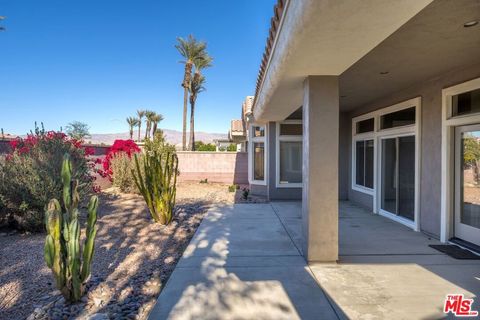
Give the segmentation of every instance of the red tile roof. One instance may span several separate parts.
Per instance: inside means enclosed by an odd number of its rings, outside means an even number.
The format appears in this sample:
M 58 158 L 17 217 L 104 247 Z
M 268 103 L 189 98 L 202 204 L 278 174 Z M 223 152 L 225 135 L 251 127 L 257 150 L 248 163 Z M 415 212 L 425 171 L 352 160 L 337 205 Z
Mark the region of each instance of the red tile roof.
M 260 86 L 263 80 L 270 55 L 273 48 L 273 44 L 277 33 L 280 22 L 285 6 L 286 0 L 278 0 L 276 5 L 274 7 L 274 14 L 271 20 L 269 35 L 267 39 L 265 50 L 263 55 L 257 80 L 256 85 L 255 96 L 255 100 L 258 95 L 260 88 Z
M 234 119 L 235 120 L 231 120 L 231 132 L 244 132 L 244 127 L 243 122 L 242 120 Z

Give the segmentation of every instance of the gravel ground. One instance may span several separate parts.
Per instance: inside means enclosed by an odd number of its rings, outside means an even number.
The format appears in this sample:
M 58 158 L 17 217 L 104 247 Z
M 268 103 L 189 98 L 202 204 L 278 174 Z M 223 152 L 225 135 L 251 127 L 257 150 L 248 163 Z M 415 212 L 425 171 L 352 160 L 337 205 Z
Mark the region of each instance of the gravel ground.
M 30 319 L 65 319 L 74 318 L 115 319 L 145 319 L 154 304 L 163 284 L 167 280 L 203 217 L 210 204 L 243 202 L 240 189 L 235 193 L 230 193 L 227 186 L 218 184 L 183 183 L 177 187 L 177 214 L 170 226 L 162 226 L 152 223 L 142 198 L 137 195 L 116 193 L 112 188 L 101 193 L 95 255 L 92 270 L 92 276 L 88 284 L 88 293 L 81 302 L 73 305 L 65 305 L 64 300 L 56 289 L 50 270 L 46 267 L 43 258 L 44 234 L 21 234 L 13 232 L 0 232 L 0 319 L 24 319 L 30 315 Z M 263 199 L 249 199 L 248 202 L 257 202 Z

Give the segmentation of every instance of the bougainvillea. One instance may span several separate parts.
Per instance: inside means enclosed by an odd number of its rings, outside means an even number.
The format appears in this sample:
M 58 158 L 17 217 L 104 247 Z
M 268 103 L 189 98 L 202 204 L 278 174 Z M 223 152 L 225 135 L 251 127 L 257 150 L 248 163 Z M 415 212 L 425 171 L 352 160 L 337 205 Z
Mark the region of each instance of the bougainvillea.
M 0 164 L 0 177 L 2 181 L 0 185 L 0 196 L 7 205 L 10 219 L 13 217 L 19 227 L 32 230 L 41 229 L 43 218 L 44 207 L 51 198 L 61 198 L 62 192 L 62 187 L 60 171 L 64 154 L 69 152 L 74 170 L 74 179 L 78 180 L 81 196 L 99 189 L 93 185 L 95 179 L 94 174 L 95 161 L 89 156 L 94 154 L 94 149 L 90 147 L 83 147 L 82 142 L 70 138 L 62 132 L 52 131 L 46 131 L 37 127 L 34 132 L 29 133 L 26 138 L 18 138 L 10 142 L 11 151 Z
M 112 146 L 108 150 L 106 155 L 102 163 L 103 170 L 98 171 L 104 177 L 108 177 L 111 181 L 113 173 L 111 167 L 111 162 L 113 158 L 116 154 L 125 153 L 130 159 L 133 154 L 141 151 L 137 144 L 132 140 L 115 140 Z

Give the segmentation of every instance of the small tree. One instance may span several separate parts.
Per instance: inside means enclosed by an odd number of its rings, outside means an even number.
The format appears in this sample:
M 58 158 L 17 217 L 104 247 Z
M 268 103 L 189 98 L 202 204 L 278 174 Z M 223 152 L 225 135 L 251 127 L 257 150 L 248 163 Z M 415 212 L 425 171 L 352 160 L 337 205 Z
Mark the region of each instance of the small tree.
M 198 151 L 216 151 L 216 147 L 215 145 L 210 143 L 206 144 L 205 143 L 201 141 L 197 141 L 196 143 L 195 141 L 195 150 Z
M 237 150 L 237 145 L 233 143 L 231 144 L 227 147 L 227 151 L 232 152 L 236 152 Z
M 66 131 L 69 136 L 73 139 L 80 141 L 82 141 L 86 139 L 91 137 L 90 133 L 89 132 L 89 126 L 85 123 L 78 121 L 74 121 L 69 123 L 66 127 Z

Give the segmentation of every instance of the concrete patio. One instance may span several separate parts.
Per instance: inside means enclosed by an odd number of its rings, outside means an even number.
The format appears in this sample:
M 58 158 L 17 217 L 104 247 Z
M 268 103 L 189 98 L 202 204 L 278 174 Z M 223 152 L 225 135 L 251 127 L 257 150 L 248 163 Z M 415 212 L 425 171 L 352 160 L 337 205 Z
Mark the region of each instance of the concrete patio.
M 270 204 L 240 204 L 211 209 L 198 230 L 163 290 L 149 319 L 401 319 L 435 319 L 444 317 L 442 310 L 446 293 L 462 293 L 471 298 L 480 294 L 480 260 L 455 260 L 427 246 L 439 242 L 382 217 L 372 214 L 348 202 L 340 202 L 340 260 L 338 264 L 323 264 L 307 266 L 301 252 L 301 202 L 275 202 Z M 474 308 L 479 309 L 477 300 Z

